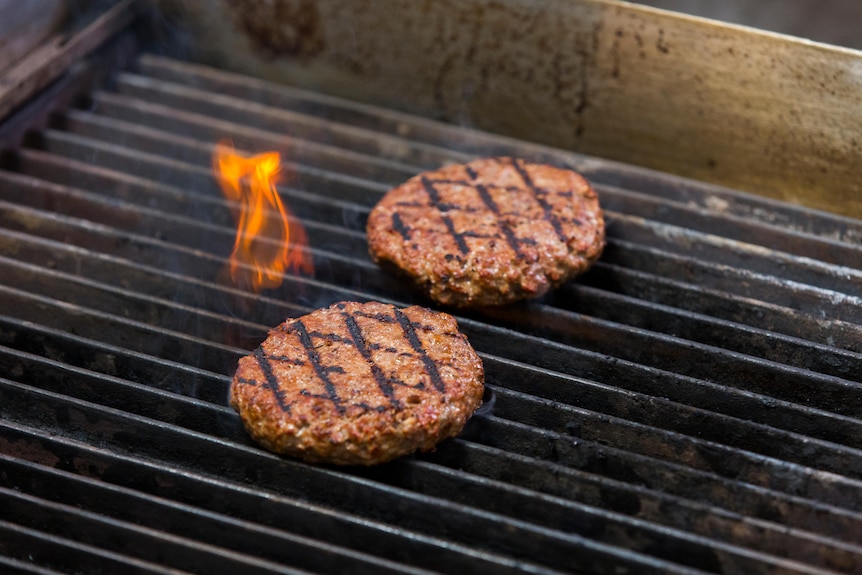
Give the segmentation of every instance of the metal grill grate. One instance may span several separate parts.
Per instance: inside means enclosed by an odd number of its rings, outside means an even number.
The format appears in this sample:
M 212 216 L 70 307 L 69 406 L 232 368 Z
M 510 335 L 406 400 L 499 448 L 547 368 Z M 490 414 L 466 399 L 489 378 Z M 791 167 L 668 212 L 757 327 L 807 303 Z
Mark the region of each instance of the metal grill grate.
M 421 572 L 762 573 L 858 572 L 862 567 L 862 326 L 862 223 L 629 167 L 425 120 L 147 54 L 108 91 L 95 91 L 86 109 L 70 109 L 8 157 L 0 179 L 0 565 L 9 572 L 318 572 L 417 573 Z M 502 154 L 575 167 L 596 185 L 607 214 L 609 246 L 594 270 L 538 303 L 458 316 L 461 327 L 483 358 L 496 405 L 434 453 L 368 469 L 331 469 L 277 457 L 251 444 L 225 398 L 235 362 L 284 319 L 345 298 L 423 304 L 407 287 L 369 262 L 363 231 L 368 210 L 389 187 L 445 162 Z M 212 145 L 226 136 L 245 151 L 282 150 L 293 178 L 278 190 L 308 231 L 317 269 L 314 278 L 288 277 L 282 287 L 257 297 L 228 287 L 217 280 L 232 246 L 235 224 L 210 171 Z

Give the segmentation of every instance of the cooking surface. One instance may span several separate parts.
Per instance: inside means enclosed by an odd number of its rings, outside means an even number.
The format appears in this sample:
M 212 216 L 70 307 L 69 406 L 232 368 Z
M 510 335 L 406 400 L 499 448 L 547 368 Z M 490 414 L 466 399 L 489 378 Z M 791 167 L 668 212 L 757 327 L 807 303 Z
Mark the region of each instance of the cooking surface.
M 14 572 L 225 572 L 489 572 L 853 572 L 862 569 L 862 392 L 861 223 L 634 168 L 476 132 L 154 56 L 144 56 L 108 90 L 94 92 L 86 106 L 69 110 L 6 157 L 0 180 L 0 564 Z M 484 155 L 512 155 L 576 168 L 596 186 L 608 221 L 608 248 L 594 269 L 543 300 L 484 313 L 458 314 L 460 326 L 485 361 L 489 404 L 458 439 L 445 441 L 436 452 L 369 469 L 334 469 L 277 457 L 251 444 L 226 398 L 235 363 L 284 319 L 342 299 L 430 305 L 399 279 L 378 269 L 367 257 L 363 225 L 370 209 L 386 190 L 425 169 Z M 210 171 L 213 145 L 226 137 L 245 152 L 280 151 L 288 178 L 278 190 L 307 230 L 315 264 L 314 276 L 288 275 L 282 287 L 255 295 L 225 285 L 222 273 L 236 233 L 231 211 Z

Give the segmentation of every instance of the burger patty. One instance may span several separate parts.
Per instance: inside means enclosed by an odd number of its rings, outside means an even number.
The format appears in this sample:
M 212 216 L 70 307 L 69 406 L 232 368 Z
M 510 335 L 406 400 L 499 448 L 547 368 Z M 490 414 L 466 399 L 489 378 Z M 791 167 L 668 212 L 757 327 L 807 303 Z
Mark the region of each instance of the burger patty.
M 370 255 L 376 263 L 402 271 L 429 297 L 440 304 L 462 307 L 505 305 L 522 299 L 538 297 L 587 269 L 601 254 L 605 244 L 605 229 L 603 216 L 596 193 L 583 177 L 570 170 L 503 157 L 481 159 L 462 165 L 451 165 L 435 171 L 420 174 L 388 192 L 370 213 L 367 228 Z
M 271 451 L 295 456 L 307 461 L 347 465 L 374 465 L 414 452 L 432 450 L 441 440 L 457 435 L 483 400 L 484 365 L 450 315 L 417 306 L 401 309 L 389 304 L 341 302 L 277 326 L 255 352 L 240 359 L 231 387 L 231 404 L 237 411 L 252 438 Z

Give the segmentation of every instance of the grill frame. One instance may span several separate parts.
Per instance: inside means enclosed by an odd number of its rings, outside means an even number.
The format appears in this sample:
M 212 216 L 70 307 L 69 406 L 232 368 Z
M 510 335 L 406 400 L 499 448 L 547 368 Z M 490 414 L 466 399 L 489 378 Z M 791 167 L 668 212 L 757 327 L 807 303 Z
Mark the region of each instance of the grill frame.
M 861 384 L 849 379 L 862 351 L 857 299 L 848 293 L 862 271 L 843 266 L 862 250 L 862 223 L 640 169 L 420 119 L 153 56 L 141 56 L 135 70 L 112 74 L 108 90 L 97 90 L 87 72 L 44 97 L 3 127 L 11 148 L 0 170 L 0 265 L 9 280 L 0 287 L 0 403 L 1 561 L 15 570 L 159 572 L 239 567 L 245 571 L 468 572 L 789 572 L 852 571 L 860 559 L 862 467 L 853 399 Z M 588 176 L 608 203 L 610 247 L 595 271 L 539 302 L 496 312 L 462 313 L 458 321 L 484 359 L 496 400 L 493 413 L 476 417 L 463 435 L 432 454 L 360 471 L 311 466 L 265 453 L 250 443 L 225 398 L 235 359 L 257 344 L 273 321 L 339 298 L 375 298 L 401 304 L 421 300 L 367 260 L 361 232 L 364 214 L 389 186 L 434 162 L 463 160 L 480 150 L 572 166 Z M 319 270 L 314 278 L 288 277 L 282 290 L 258 298 L 216 282 L 231 236 L 230 206 L 219 198 L 207 166 L 213 131 L 228 127 L 225 109 L 275 130 L 298 124 L 301 137 L 281 138 L 259 127 L 235 126 L 236 138 L 294 149 L 295 178 L 278 189 L 308 228 Z M 300 112 L 237 103 L 240 82 L 286 101 L 310 103 Z M 132 42 L 127 36 L 89 65 L 129 61 L 108 53 Z M 205 99 L 194 112 L 181 109 L 177 94 Z M 66 109 L 80 90 L 90 94 L 89 109 Z M 215 80 L 231 95 L 209 96 L 199 87 Z M 192 87 L 176 85 L 178 70 L 192 71 Z M 733 351 L 720 337 L 728 332 L 744 338 Z M 201 111 L 218 114 L 220 121 L 201 125 Z M 338 110 L 338 120 L 307 115 Z M 391 130 L 407 122 L 408 138 Z M 720 358 L 699 367 L 697 357 Z M 23 139 L 23 124 L 37 131 Z

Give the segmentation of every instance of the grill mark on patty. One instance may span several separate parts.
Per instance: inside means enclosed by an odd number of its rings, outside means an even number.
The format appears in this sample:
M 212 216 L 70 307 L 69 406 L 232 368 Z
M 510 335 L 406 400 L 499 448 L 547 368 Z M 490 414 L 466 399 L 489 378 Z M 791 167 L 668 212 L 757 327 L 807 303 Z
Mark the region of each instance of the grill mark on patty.
M 347 343 L 349 344 L 353 342 L 350 338 L 334 333 L 327 333 L 316 330 L 308 332 L 311 338 L 323 339 L 330 342 L 339 343 Z
M 299 366 L 303 366 L 306 362 L 301 359 L 295 358 L 287 357 L 283 355 L 270 355 L 268 359 L 283 363 L 288 363 Z
M 347 328 L 351 335 L 355 347 L 366 361 L 379 388 L 387 398 L 392 406 L 397 409 L 401 409 L 401 405 L 395 395 L 393 386 L 382 370 L 374 361 L 371 355 L 371 349 L 367 343 L 363 334 L 361 328 L 355 318 L 350 314 L 346 312 L 342 312 Z
M 469 181 L 461 179 L 433 178 L 432 182 L 436 184 L 452 185 L 456 185 L 468 187 L 472 184 Z
M 392 324 L 397 322 L 397 320 L 391 316 L 381 313 L 374 313 L 372 314 L 357 310 L 354 312 L 354 316 L 363 317 L 375 320 L 381 323 L 388 323 Z M 339 309 L 345 309 L 345 306 L 339 305 Z
M 532 193 L 543 210 L 545 218 L 553 227 L 560 241 L 566 244 L 567 239 L 560 221 L 554 213 L 553 207 L 549 204 L 545 198 L 548 192 L 536 186 L 532 179 L 527 171 L 518 159 L 512 157 L 511 163 L 522 179 L 527 187 Z
M 438 209 L 444 209 L 444 211 L 451 211 L 455 210 L 468 213 L 480 213 L 484 210 L 474 206 L 459 206 L 454 204 L 441 202 L 439 206 L 430 206 L 431 207 L 438 207 Z M 399 208 L 415 208 L 421 210 L 429 208 L 429 204 L 412 201 L 400 201 L 393 205 Z M 435 180 L 428 180 L 432 184 L 436 184 L 441 182 Z M 399 214 L 399 218 L 401 214 L 398 212 L 393 212 Z
M 378 302 L 339 302 L 300 318 L 288 319 L 271 331 L 259 348 L 240 360 L 232 381 L 230 403 L 239 413 L 244 426 L 253 439 L 269 450 L 297 457 L 310 462 L 343 465 L 373 465 L 418 451 L 431 451 L 439 441 L 456 435 L 481 403 L 484 377 L 483 364 L 450 315 L 415 306 L 397 312 L 395 306 Z M 301 369 L 279 359 L 282 355 L 303 362 Z M 337 391 L 323 389 L 328 376 Z M 335 403 L 343 404 L 343 414 L 336 413 Z
M 354 312 L 354 316 L 363 317 L 376 320 L 382 323 L 387 323 L 391 324 L 398 323 L 400 324 L 400 320 L 396 317 L 391 316 L 383 313 L 377 313 L 371 314 L 360 311 Z M 436 332 L 434 327 L 418 323 L 410 322 L 414 330 L 419 330 L 427 332 Z M 456 333 L 447 332 L 443 332 L 440 334 L 446 337 L 460 338 L 460 335 Z M 338 308 L 343 310 L 343 307 Z
M 469 181 L 461 179 L 437 178 L 428 178 L 433 184 L 454 185 L 466 187 L 471 187 L 473 184 Z M 522 192 L 524 188 L 522 186 L 512 185 L 504 185 L 491 182 L 485 182 L 484 184 L 488 189 L 497 190 L 502 190 L 510 192 Z M 473 168 L 465 165 L 465 169 L 469 169 L 468 174 L 474 181 L 478 175 Z M 571 195 L 571 192 L 563 192 L 563 194 Z
M 369 314 L 361 311 L 352 312 L 354 317 L 362 317 L 380 322 L 390 324 L 401 322 L 398 318 L 382 313 Z M 386 379 L 391 383 L 418 390 L 425 390 L 424 381 L 420 381 L 414 385 L 409 384 L 396 378 L 390 377 Z M 414 349 L 414 353 L 400 351 L 394 347 L 383 348 L 386 352 L 397 354 L 404 357 L 413 358 L 417 357 L 416 348 L 411 345 Z M 436 331 L 433 327 L 421 324 L 411 322 L 413 329 L 432 332 Z M 449 338 L 460 339 L 460 335 L 457 333 L 443 332 L 442 335 Z M 379 349 L 383 347 L 378 344 L 369 344 L 369 347 Z M 345 309 L 342 305 L 338 309 Z M 421 349 L 421 342 L 419 344 Z M 418 355 L 421 355 L 421 351 Z
M 413 281 L 411 286 L 439 304 L 467 308 L 505 305 L 521 300 L 539 297 L 586 270 L 600 257 L 606 242 L 604 217 L 595 191 L 588 181 L 574 171 L 511 157 L 489 157 L 417 174 L 387 192 L 369 213 L 366 228 L 370 258 L 387 270 L 397 270 Z M 393 229 L 393 213 L 411 229 L 409 241 Z
M 403 237 L 405 241 L 410 241 L 410 227 L 405 224 L 401 218 L 400 214 L 397 212 L 393 212 L 391 219 L 392 219 L 392 225 L 393 229 L 397 232 Z
M 408 341 L 413 349 L 418 355 L 422 361 L 434 387 L 439 393 L 445 393 L 445 385 L 437 369 L 436 364 L 424 349 L 415 331 L 415 324 L 400 310 L 396 308 L 394 311 L 396 319 L 401 326 Z M 420 328 L 426 328 L 420 324 Z
M 473 187 L 477 190 L 481 199 L 490 212 L 494 214 L 498 225 L 506 239 L 509 245 L 518 257 L 525 257 L 521 251 L 519 239 L 515 234 L 508 221 L 504 220 L 498 206 L 491 195 L 487 187 L 483 184 L 476 182 L 478 175 L 470 166 L 465 166 L 465 170 L 471 179 Z
M 264 375 L 266 387 L 271 390 L 281 410 L 290 413 L 290 404 L 285 403 L 277 378 L 276 378 L 269 360 L 261 348 L 257 348 L 254 352 L 254 356 Z
M 444 204 L 441 200 L 439 193 L 432 182 L 428 178 L 423 176 L 421 181 L 425 190 L 428 195 L 432 205 L 441 213 L 441 217 L 449 232 L 452 236 L 456 243 L 460 252 L 465 255 L 469 252 L 469 248 L 466 243 L 462 234 L 455 231 L 453 223 L 451 219 L 445 212 L 452 208 L 452 204 Z
M 296 320 L 287 330 L 296 334 L 304 348 L 307 355 L 317 375 L 324 383 L 327 393 L 326 395 L 314 395 L 317 397 L 329 399 L 332 403 L 339 415 L 344 415 L 345 408 L 339 396 L 338 396 L 336 387 L 329 377 L 329 372 L 339 372 L 343 373 L 344 369 L 339 366 L 331 366 L 329 367 L 322 365 L 319 355 L 314 347 L 312 339 L 304 324 L 301 320 Z

